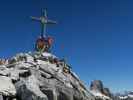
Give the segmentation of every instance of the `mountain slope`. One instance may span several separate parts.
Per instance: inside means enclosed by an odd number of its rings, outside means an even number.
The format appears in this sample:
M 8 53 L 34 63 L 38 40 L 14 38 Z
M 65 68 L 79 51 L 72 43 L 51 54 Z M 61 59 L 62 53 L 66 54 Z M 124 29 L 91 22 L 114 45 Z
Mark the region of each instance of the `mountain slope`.
M 95 100 L 95 96 L 90 92 L 88 91 L 84 85 L 76 75 L 70 70 L 69 65 L 68 65 L 62 60 L 57 60 L 59 59 L 55 56 L 49 53 L 41 53 L 35 52 L 33 53 L 22 53 L 18 54 L 12 58 L 7 60 L 4 64 L 0 65 L 0 100 Z

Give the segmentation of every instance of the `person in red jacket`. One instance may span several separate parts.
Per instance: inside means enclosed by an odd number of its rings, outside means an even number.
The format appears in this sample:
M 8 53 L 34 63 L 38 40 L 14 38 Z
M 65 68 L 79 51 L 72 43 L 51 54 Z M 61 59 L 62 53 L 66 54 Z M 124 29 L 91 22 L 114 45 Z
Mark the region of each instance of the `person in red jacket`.
M 37 40 L 36 42 L 35 49 L 38 51 L 42 51 L 43 52 L 45 48 L 46 44 L 45 46 L 45 38 L 40 36 Z

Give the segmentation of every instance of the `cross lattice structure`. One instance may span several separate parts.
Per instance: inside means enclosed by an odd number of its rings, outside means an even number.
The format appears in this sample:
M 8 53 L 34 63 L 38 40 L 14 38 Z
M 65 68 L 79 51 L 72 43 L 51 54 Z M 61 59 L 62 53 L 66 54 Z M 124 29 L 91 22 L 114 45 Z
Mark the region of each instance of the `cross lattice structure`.
M 46 9 L 42 9 L 42 12 L 41 17 L 35 17 L 31 16 L 31 18 L 32 20 L 40 22 L 41 26 L 41 37 L 46 37 L 46 28 L 48 24 L 57 24 L 57 22 L 52 20 L 49 20 L 47 16 L 47 10 Z

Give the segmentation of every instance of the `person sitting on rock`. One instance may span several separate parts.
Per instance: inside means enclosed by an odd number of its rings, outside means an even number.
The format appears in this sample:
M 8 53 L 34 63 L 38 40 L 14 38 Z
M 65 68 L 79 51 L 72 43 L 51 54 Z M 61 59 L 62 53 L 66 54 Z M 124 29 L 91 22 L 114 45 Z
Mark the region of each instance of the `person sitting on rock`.
M 43 52 L 45 49 L 45 38 L 40 36 L 37 40 L 36 43 L 36 47 L 34 48 L 38 51 L 39 51 Z
M 45 43 L 46 41 L 46 51 L 49 52 L 49 50 L 51 47 L 53 42 L 53 38 L 51 37 L 47 37 Z
M 36 46 L 35 49 L 40 52 L 49 52 L 49 50 L 53 42 L 53 39 L 50 37 L 44 37 L 40 36 L 37 40 L 36 42 Z

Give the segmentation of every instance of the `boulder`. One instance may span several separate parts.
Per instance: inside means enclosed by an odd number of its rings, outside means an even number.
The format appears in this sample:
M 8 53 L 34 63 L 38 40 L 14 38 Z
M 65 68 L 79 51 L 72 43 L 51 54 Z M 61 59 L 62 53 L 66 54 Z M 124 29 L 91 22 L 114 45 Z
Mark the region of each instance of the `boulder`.
M 11 96 L 12 97 L 16 95 L 16 91 L 15 87 L 12 82 L 10 78 L 9 77 L 1 76 L 0 77 L 0 94 L 4 95 L 5 96 Z
M 17 97 L 21 100 L 48 100 L 47 96 L 42 92 L 40 90 L 37 80 L 34 75 L 31 75 L 31 76 L 24 80 L 22 80 L 18 82 L 15 84 L 17 91 Z

